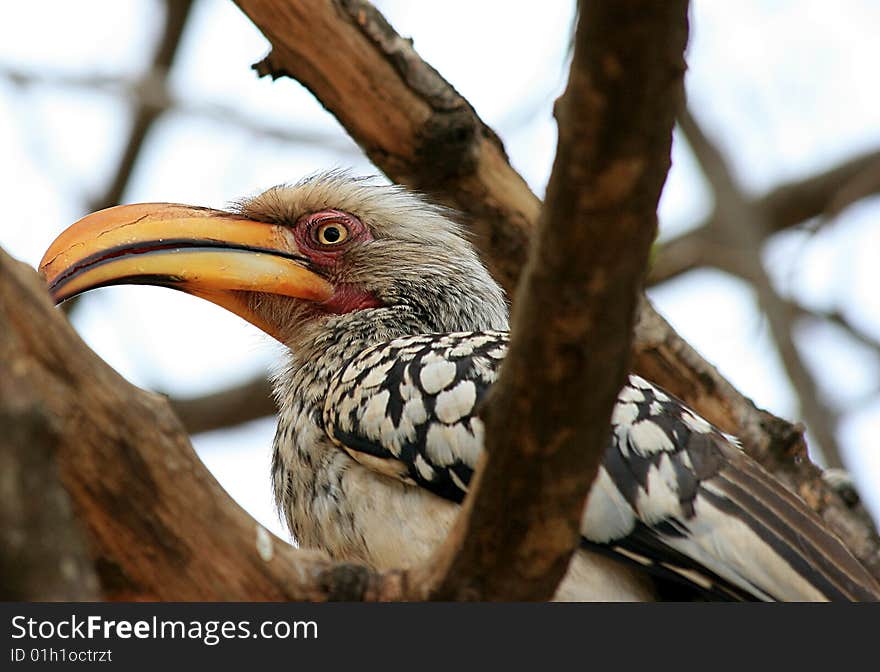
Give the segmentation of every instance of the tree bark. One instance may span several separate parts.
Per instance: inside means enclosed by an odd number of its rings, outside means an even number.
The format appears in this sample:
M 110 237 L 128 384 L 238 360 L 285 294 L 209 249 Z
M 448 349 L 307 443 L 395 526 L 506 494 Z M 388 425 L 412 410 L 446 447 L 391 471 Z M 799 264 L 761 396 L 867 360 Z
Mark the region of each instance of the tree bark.
M 517 599 L 551 597 L 567 568 L 572 551 L 578 546 L 585 498 L 606 450 L 613 406 L 629 368 L 631 336 L 636 306 L 657 224 L 656 207 L 669 168 L 673 121 L 683 96 L 684 50 L 687 40 L 687 0 L 661 3 L 640 0 L 616 2 L 581 1 L 572 66 L 566 91 L 557 104 L 559 144 L 539 229 L 516 295 L 509 353 L 485 409 L 487 451 L 475 481 L 489 492 L 504 492 L 504 498 L 473 497 L 466 536 L 453 555 L 446 583 L 437 587 L 442 596 L 457 599 L 488 590 Z M 509 564 L 499 568 L 485 559 L 495 557 L 506 546 Z M 450 582 L 463 575 L 478 583 Z
M 95 600 L 98 596 L 98 583 L 77 521 L 73 514 L 69 497 L 61 484 L 55 459 L 59 437 L 56 424 L 30 388 L 20 384 L 21 380 L 9 376 L 0 380 L 0 601 Z M 0 355 L 7 362 L 6 342 L 0 343 Z M 0 316 L 0 327 L 7 327 Z

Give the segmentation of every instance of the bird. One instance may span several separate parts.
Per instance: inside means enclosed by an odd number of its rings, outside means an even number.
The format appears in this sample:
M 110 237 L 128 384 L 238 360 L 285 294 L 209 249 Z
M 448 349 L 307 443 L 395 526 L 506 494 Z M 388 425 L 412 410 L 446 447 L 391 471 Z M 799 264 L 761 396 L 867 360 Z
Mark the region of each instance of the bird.
M 508 301 L 451 211 L 403 187 L 333 169 L 269 189 L 221 210 L 167 203 L 125 204 L 90 214 L 69 227 L 49 247 L 39 267 L 57 303 L 86 291 L 115 284 L 151 284 L 179 290 L 217 304 L 250 322 L 286 346 L 273 383 L 279 413 L 270 469 L 277 508 L 298 545 L 322 550 L 334 559 L 361 562 L 378 569 L 410 567 L 426 560 L 446 536 L 467 493 L 483 448 L 485 428 L 478 412 L 501 370 L 508 345 Z M 639 376 L 630 375 L 615 402 L 605 453 L 584 505 L 578 547 L 553 599 L 569 601 L 647 601 L 669 599 L 791 601 L 877 601 L 880 585 L 805 503 L 745 453 L 737 439 L 715 427 L 673 395 Z

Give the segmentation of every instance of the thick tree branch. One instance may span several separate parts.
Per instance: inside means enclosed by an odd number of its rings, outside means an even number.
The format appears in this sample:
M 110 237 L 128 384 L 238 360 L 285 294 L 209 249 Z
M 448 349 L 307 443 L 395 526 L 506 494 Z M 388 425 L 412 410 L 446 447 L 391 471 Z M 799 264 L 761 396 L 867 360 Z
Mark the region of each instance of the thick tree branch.
M 175 600 L 309 600 L 525 599 L 550 596 L 519 587 L 476 580 L 467 562 L 458 562 L 455 553 L 480 548 L 484 539 L 482 523 L 468 525 L 469 507 L 459 517 L 458 533 L 428 564 L 416 568 L 378 572 L 359 564 L 331 562 L 318 552 L 296 549 L 267 532 L 232 501 L 194 453 L 185 432 L 163 397 L 141 391 L 128 383 L 85 346 L 59 311 L 55 310 L 39 277 L 28 267 L 0 252 L 0 418 L 8 418 L 14 430 L 0 441 L 0 462 L 13 470 L 2 472 L 0 499 L 6 505 L 0 519 L 0 533 L 13 543 L 0 554 L 0 562 L 27 562 L 28 576 L 10 573 L 14 587 L 0 585 L 7 596 L 76 599 Z M 534 510 L 528 499 L 509 499 L 506 474 L 473 487 L 475 502 L 488 502 L 509 514 L 511 504 Z M 46 501 L 46 489 L 27 485 L 55 468 L 72 505 L 72 516 L 63 499 Z M 569 501 L 572 494 L 548 481 L 539 492 L 549 512 L 561 508 L 557 500 Z M 509 567 L 506 541 L 497 554 L 475 564 L 473 571 Z M 19 552 L 22 532 L 42 541 L 43 558 Z M 56 582 L 39 586 L 34 582 L 51 574 L 53 557 L 63 560 Z M 84 529 L 90 564 L 75 537 L 74 518 Z M 15 467 L 22 445 L 31 450 L 29 463 Z M 552 526 L 531 539 L 543 549 L 542 539 L 559 531 Z M 30 473 L 31 481 L 16 478 L 22 468 L 32 469 L 39 462 L 43 467 Z M 62 488 L 44 482 L 52 499 Z
M 0 381 L 0 458 L 0 601 L 95 600 L 98 596 L 98 584 L 78 523 L 73 514 L 69 498 L 60 481 L 55 456 L 59 439 L 53 417 L 47 414 L 40 399 L 13 377 L 3 375 Z M 0 339 L 0 361 L 10 362 L 9 342 Z M 6 327 L 4 316 L 0 313 L 0 331 Z
M 510 348 L 503 371 L 486 407 L 486 460 L 477 477 L 478 489 L 470 501 L 469 533 L 459 545 L 437 590 L 445 597 L 458 598 L 482 592 L 520 599 L 546 599 L 552 595 L 578 542 L 584 501 L 607 444 L 612 407 L 629 368 L 630 342 L 636 305 L 656 227 L 656 207 L 669 165 L 673 119 L 681 100 L 687 27 L 687 0 L 661 3 L 639 0 L 613 3 L 587 0 L 581 3 L 571 72 L 566 92 L 557 104 L 559 144 L 539 231 L 517 292 Z M 483 490 L 506 493 L 502 499 L 484 497 Z

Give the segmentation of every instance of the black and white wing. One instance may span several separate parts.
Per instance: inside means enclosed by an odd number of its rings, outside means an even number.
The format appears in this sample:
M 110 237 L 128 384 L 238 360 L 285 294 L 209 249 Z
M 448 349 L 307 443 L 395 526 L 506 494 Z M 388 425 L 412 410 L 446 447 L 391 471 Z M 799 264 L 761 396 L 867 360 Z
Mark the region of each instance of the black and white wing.
M 710 593 L 725 592 L 732 597 L 748 596 L 763 600 L 878 600 L 880 596 L 876 583 L 839 540 L 804 503 L 742 451 L 736 439 L 719 431 L 680 402 L 638 376 L 630 376 L 629 384 L 621 391 L 612 416 L 612 439 L 589 497 L 582 527 L 586 543 L 605 546 L 644 564 L 650 563 L 657 573 L 692 581 Z
M 879 600 L 880 588 L 847 549 L 801 501 L 741 451 L 735 439 L 720 432 L 674 398 L 637 376 L 631 376 L 614 409 L 609 446 L 587 500 L 582 526 L 582 546 L 640 565 L 657 577 L 684 584 L 710 598 L 777 600 Z M 405 337 L 367 349 L 356 357 L 333 379 L 324 409 L 325 430 L 335 443 L 361 464 L 454 501 L 462 501 L 483 445 L 483 424 L 477 416 L 478 406 L 500 371 L 507 345 L 506 332 L 480 332 Z
M 364 465 L 425 488 L 444 498 L 458 502 L 463 499 L 483 445 L 483 423 L 477 416 L 477 408 L 497 376 L 501 362 L 506 354 L 507 332 L 482 332 L 410 336 L 367 349 L 347 365 L 331 384 L 324 411 L 325 430 L 334 442 Z

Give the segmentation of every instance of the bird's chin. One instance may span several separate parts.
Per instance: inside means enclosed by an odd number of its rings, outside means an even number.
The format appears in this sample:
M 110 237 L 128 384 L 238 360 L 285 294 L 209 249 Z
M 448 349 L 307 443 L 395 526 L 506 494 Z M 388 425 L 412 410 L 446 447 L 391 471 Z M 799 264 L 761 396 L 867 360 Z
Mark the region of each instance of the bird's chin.
M 335 314 L 326 310 L 317 302 L 262 292 L 240 292 L 238 297 L 240 312 L 233 306 L 223 306 L 239 315 L 289 349 L 298 351 L 302 349 L 304 343 L 312 341 L 314 330 L 320 330 L 327 319 Z

